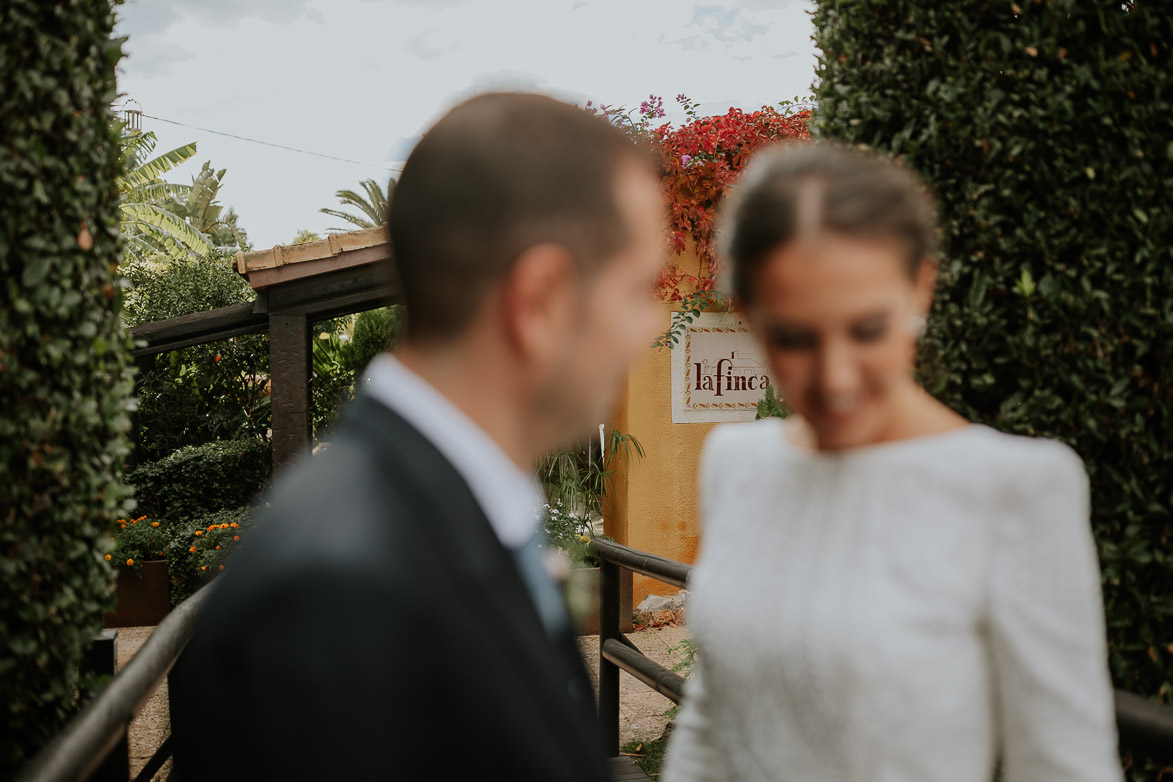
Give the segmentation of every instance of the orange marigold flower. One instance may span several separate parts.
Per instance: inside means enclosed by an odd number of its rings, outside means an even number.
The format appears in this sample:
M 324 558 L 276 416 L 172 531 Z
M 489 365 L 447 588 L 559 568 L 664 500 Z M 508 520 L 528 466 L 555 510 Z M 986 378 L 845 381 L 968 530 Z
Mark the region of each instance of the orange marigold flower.
M 234 542 L 235 541 L 239 541 L 240 539 L 239 535 L 237 535 L 233 537 Z
M 224 570 L 224 566 L 222 563 L 219 567 L 219 570 L 222 571 Z
M 189 548 L 189 552 L 194 553 L 196 552 L 196 548 L 197 547 L 193 546 Z
M 121 524 L 125 524 L 126 523 L 126 519 L 119 519 L 118 518 L 117 523 Z
M 206 566 L 201 566 L 201 571 L 206 571 Z
M 239 528 L 239 527 L 238 523 L 234 522 L 230 524 L 230 527 L 236 529 L 234 528 Z
M 132 525 L 137 523 L 138 519 L 132 519 L 130 522 Z
M 154 527 L 158 527 L 160 526 L 160 522 L 156 521 L 155 522 L 151 522 L 151 526 Z
M 106 561 L 111 561 L 112 557 L 112 555 L 108 554 L 104 556 Z
M 197 536 L 201 536 L 202 535 L 204 531 L 202 530 L 198 530 L 194 533 L 196 537 Z
M 134 564 L 134 560 L 131 558 L 132 559 L 127 559 L 126 563 L 128 566 L 132 566 Z
M 214 548 L 217 550 L 218 550 L 222 547 L 219 545 L 218 545 Z

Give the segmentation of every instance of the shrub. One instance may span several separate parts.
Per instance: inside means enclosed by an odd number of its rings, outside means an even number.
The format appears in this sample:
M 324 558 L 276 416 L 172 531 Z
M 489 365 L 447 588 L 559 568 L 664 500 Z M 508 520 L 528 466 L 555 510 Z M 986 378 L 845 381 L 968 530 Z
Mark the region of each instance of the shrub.
M 253 501 L 265 485 L 271 471 L 271 452 L 267 442 L 254 438 L 242 438 L 182 448 L 160 460 L 141 465 L 127 474 L 127 481 L 134 486 L 139 512 L 156 519 L 163 518 L 173 521 L 191 518 L 198 515 L 241 506 Z
M 113 570 L 102 560 L 111 520 L 125 514 L 127 492 L 120 480 L 132 390 L 128 337 L 120 322 L 118 207 L 119 144 L 109 106 L 116 99 L 115 67 L 121 56 L 121 42 L 110 40 L 115 18 L 110 0 L 79 0 L 69 3 L 9 0 L 0 5 L 0 228 L 0 552 L 0 778 L 8 778 L 60 728 L 75 709 L 82 655 L 101 626 L 100 613 L 112 606 Z
M 821 2 L 815 14 L 820 61 L 815 132 L 899 155 L 924 174 L 939 194 L 946 249 L 941 269 L 942 283 L 922 355 L 922 374 L 928 388 L 962 415 L 1007 431 L 1056 438 L 1073 446 L 1085 458 L 1093 489 L 1093 528 L 1099 545 L 1109 630 L 1110 664 L 1117 686 L 1169 699 L 1173 678 L 1173 563 L 1168 544 L 1173 531 L 1173 320 L 1173 213 L 1167 200 L 1173 187 L 1173 6 L 1167 3 L 1083 3 L 1072 0 L 1008 3 L 868 0 L 864 2 Z
M 252 527 L 255 506 L 243 505 L 238 507 L 200 515 L 183 522 L 174 523 L 170 526 L 167 554 L 171 584 L 171 600 L 173 605 L 180 603 L 226 568 L 230 556 L 239 549 Z
M 362 312 L 355 319 L 350 353 L 347 358 L 347 367 L 357 375 L 362 373 L 369 361 L 378 354 L 395 346 L 402 336 L 404 324 L 404 310 L 401 304 Z
M 247 435 L 265 437 L 270 424 L 268 380 L 269 362 L 267 334 L 253 334 L 176 350 L 154 357 L 138 383 L 139 411 L 136 417 L 135 457 L 139 462 L 159 459 L 181 447 Z M 256 297 L 248 283 L 232 269 L 232 253 L 218 249 L 202 257 L 183 257 L 161 264 L 142 262 L 129 265 L 125 272 L 132 286 L 128 294 L 125 321 L 131 326 L 250 301 Z

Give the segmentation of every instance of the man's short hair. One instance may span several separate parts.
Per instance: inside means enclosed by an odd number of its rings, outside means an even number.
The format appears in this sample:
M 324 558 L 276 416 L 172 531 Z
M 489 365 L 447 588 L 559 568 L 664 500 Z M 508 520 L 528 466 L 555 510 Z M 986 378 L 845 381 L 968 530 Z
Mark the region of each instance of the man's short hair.
M 460 333 L 476 314 L 489 287 L 506 276 L 516 258 L 528 248 L 547 241 L 565 247 L 586 271 L 624 247 L 631 237 L 616 202 L 615 182 L 622 163 L 639 155 L 638 149 L 620 129 L 581 109 L 538 94 L 482 94 L 455 107 L 426 132 L 407 160 L 388 207 L 387 222 L 394 263 L 407 309 L 407 333 L 413 337 L 444 338 Z

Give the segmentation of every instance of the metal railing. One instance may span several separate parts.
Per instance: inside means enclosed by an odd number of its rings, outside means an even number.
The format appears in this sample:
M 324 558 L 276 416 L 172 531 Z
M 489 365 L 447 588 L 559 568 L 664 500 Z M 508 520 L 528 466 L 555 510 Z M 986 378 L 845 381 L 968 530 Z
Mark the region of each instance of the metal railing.
M 130 661 L 91 702 L 87 704 L 56 738 L 45 747 L 22 772 L 16 782 L 77 782 L 90 779 L 123 738 L 130 722 L 167 675 L 193 635 L 201 613 L 217 581 L 213 580 L 171 611 L 155 629 Z M 136 778 L 136 782 L 148 782 L 172 754 L 169 735 Z
M 190 640 L 208 598 L 218 582 L 212 581 L 174 609 L 157 627 L 127 665 L 109 683 L 22 772 L 16 782 L 79 782 L 90 778 L 121 741 L 131 720 L 167 675 Z M 680 588 L 686 588 L 692 566 L 597 538 L 590 543 L 591 553 L 600 560 L 600 634 L 599 711 L 608 753 L 619 754 L 619 673 L 621 669 L 678 704 L 683 697 L 684 678 L 650 660 L 620 631 L 620 569 L 627 569 Z M 1116 716 L 1122 748 L 1164 764 L 1173 764 L 1173 707 L 1157 704 L 1131 693 L 1115 691 Z M 169 735 L 134 781 L 149 782 L 171 755 Z
M 590 545 L 591 553 L 601 562 L 600 585 L 600 638 L 599 713 L 607 751 L 617 756 L 619 748 L 619 669 L 623 670 L 677 704 L 681 701 L 684 683 L 683 678 L 650 660 L 619 630 L 619 574 L 622 567 L 680 588 L 686 588 L 692 566 L 596 538 Z M 1117 690 L 1115 694 L 1115 710 L 1121 748 L 1139 758 L 1147 758 L 1165 765 L 1173 764 L 1173 706 L 1162 705 L 1128 692 Z

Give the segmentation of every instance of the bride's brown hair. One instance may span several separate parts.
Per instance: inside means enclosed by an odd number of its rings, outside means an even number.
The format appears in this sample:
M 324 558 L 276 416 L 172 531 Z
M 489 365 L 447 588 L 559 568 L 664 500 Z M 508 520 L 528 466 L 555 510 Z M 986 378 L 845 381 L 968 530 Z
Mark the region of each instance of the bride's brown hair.
M 718 244 L 730 292 L 744 303 L 751 299 L 751 274 L 770 253 L 798 238 L 825 232 L 853 237 L 895 241 L 901 249 L 910 275 L 914 275 L 924 261 L 934 258 L 938 245 L 934 198 L 922 178 L 899 163 L 829 142 L 795 142 L 758 153 L 730 194 L 722 210 Z

